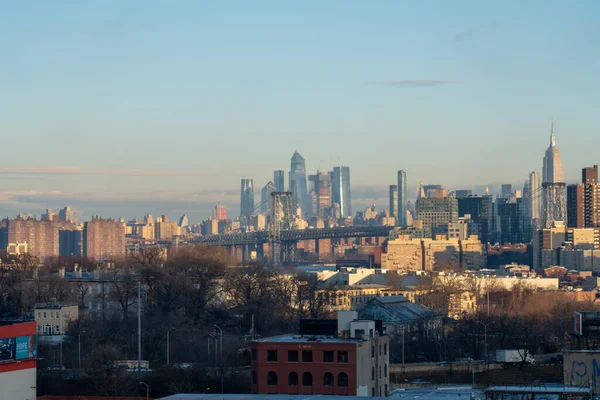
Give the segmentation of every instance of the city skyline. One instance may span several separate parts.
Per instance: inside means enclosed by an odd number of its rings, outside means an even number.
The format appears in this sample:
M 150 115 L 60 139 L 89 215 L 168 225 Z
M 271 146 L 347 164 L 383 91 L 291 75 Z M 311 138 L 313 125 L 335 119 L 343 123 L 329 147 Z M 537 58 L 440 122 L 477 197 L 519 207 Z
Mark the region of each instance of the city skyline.
M 594 151 L 600 144 L 596 118 L 600 85 L 595 68 L 600 57 L 597 22 L 600 3 L 584 1 L 574 5 L 549 0 L 542 6 L 513 1 L 496 4 L 467 1 L 463 3 L 425 2 L 407 7 L 399 2 L 384 2 L 376 5 L 344 2 L 292 4 L 266 1 L 251 5 L 205 4 L 184 0 L 179 8 L 134 1 L 126 9 L 117 1 L 66 4 L 5 2 L 0 5 L 0 30 L 6 63 L 2 63 L 1 132 L 29 146 L 14 146 L 0 161 L 0 213 L 12 215 L 14 210 L 35 211 L 70 203 L 81 212 L 126 217 L 140 209 L 192 215 L 208 215 L 215 201 L 226 201 L 232 210 L 235 204 L 227 199 L 241 177 L 253 177 L 257 185 L 269 182 L 275 168 L 289 172 L 289 155 L 296 146 L 307 161 L 307 172 L 314 173 L 319 164 L 351 166 L 353 195 L 376 187 L 381 208 L 396 170 L 404 168 L 414 189 L 418 181 L 443 183 L 446 188 L 524 181 L 528 171 L 541 169 L 534 155 L 544 151 L 550 119 L 554 117 L 567 183 L 578 181 L 579 166 L 598 164 Z M 304 27 L 306 19 L 313 21 L 309 35 Z M 469 147 L 469 157 L 457 157 Z

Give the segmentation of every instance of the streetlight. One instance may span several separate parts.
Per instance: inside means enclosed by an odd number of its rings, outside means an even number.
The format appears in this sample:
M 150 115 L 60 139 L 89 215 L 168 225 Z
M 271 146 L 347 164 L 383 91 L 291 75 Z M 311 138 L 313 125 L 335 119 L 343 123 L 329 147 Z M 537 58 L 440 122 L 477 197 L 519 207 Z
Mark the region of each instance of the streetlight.
M 220 358 L 222 361 L 223 345 L 223 332 L 221 328 L 217 325 L 215 323 L 214 327 L 219 330 L 220 340 Z
M 79 332 L 78 335 L 78 360 L 79 370 L 81 370 L 81 332 Z
M 215 365 L 217 364 L 218 360 L 218 340 L 215 332 L 213 332 L 208 336 L 214 340 L 215 346 Z
M 485 352 L 485 358 L 486 366 L 488 363 L 488 356 L 487 337 L 487 328 L 489 324 L 485 324 L 480 321 L 476 321 L 476 322 L 484 327 L 484 334 Z
M 147 383 L 140 381 L 140 385 L 145 385 L 146 387 L 146 400 L 149 400 L 149 385 Z
M 170 343 L 170 332 L 177 329 L 174 326 L 167 331 L 167 348 L 166 346 L 167 352 L 167 367 L 170 367 L 170 351 L 169 347 Z

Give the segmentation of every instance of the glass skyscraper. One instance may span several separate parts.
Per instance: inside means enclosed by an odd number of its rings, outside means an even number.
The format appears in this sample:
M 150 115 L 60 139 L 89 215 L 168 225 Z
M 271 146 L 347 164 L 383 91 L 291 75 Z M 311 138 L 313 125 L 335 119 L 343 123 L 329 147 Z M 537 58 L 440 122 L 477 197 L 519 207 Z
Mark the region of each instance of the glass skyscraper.
M 291 159 L 291 167 L 289 175 L 289 191 L 292 192 L 292 198 L 293 208 L 295 209 L 299 206 L 303 208 L 308 194 L 307 185 L 307 180 L 305 160 L 296 150 Z
M 285 190 L 285 174 L 283 170 L 275 170 L 274 173 L 274 178 L 273 182 L 275 187 L 275 191 L 280 192 L 284 192 Z
M 395 217 L 397 221 L 398 204 L 398 186 L 396 185 L 390 185 L 389 188 L 389 208 L 390 216 Z M 398 220 L 397 223 L 398 225 Z
M 332 204 L 339 204 L 341 217 L 344 218 L 352 216 L 351 207 L 350 167 L 334 167 L 333 171 L 332 192 Z
M 271 213 L 272 193 L 276 191 L 275 185 L 270 181 L 261 189 L 261 202 L 260 206 L 262 215 L 263 214 Z
M 248 217 L 254 213 L 254 190 L 253 179 L 241 179 L 240 212 L 240 217 Z
M 406 189 L 407 185 L 406 178 L 406 172 L 400 169 L 398 172 L 397 197 L 398 197 L 397 206 L 398 208 L 396 217 L 397 225 L 403 227 L 407 225 L 406 215 L 407 209 L 407 194 Z

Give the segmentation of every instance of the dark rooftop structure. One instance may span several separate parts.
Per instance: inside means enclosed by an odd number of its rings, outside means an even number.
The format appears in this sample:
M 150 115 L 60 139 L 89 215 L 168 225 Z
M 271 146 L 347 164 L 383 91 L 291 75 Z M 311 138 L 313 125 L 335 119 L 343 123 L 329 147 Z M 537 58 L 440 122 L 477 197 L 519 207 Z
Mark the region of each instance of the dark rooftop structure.
M 427 308 L 411 302 L 406 297 L 399 295 L 394 296 L 387 296 L 374 298 L 359 311 L 359 318 L 364 319 L 381 320 L 387 324 L 401 324 L 410 323 L 422 320 L 442 318 L 442 316 Z

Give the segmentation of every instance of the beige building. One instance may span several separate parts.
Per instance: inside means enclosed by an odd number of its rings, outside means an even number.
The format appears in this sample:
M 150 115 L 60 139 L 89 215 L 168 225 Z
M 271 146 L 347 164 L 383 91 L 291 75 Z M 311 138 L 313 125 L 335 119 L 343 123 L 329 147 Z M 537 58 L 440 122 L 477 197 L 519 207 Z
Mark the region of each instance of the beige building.
M 397 271 L 425 270 L 430 271 L 452 268 L 469 269 L 478 269 L 486 266 L 486 256 L 484 247 L 477 236 L 471 236 L 466 241 L 455 238 L 445 239 L 438 238 L 434 239 L 412 239 L 408 236 L 401 236 L 396 239 L 388 241 L 387 248 L 383 254 L 381 263 L 382 269 Z
M 7 221 L 7 243 L 27 243 L 29 254 L 38 257 L 42 259 L 59 255 L 59 232 L 62 230 L 72 230 L 76 228 L 75 224 L 68 222 L 61 222 L 58 218 L 51 220 L 47 219 L 41 220 L 37 220 L 33 218 L 23 218 L 19 217 Z
M 316 295 L 322 298 L 328 304 L 331 311 L 355 310 L 375 297 L 389 296 L 401 293 L 385 285 L 371 284 L 365 284 L 363 285 L 345 286 L 328 289 L 319 290 Z
M 34 312 L 38 335 L 64 335 L 68 329 L 70 322 L 78 320 L 79 316 L 79 308 L 75 305 L 68 306 L 64 305 L 58 305 L 42 304 L 35 307 Z
M 180 235 L 180 229 L 176 221 L 170 222 L 168 215 L 164 215 L 154 224 L 155 228 L 155 239 L 160 240 L 167 240 Z
M 533 269 L 535 270 L 557 265 L 566 266 L 561 264 L 561 250 L 571 251 L 588 250 L 600 249 L 600 228 L 569 228 L 562 222 L 556 221 L 552 228 L 542 229 L 538 230 L 533 236 Z M 578 255 L 567 255 L 563 263 L 572 259 Z M 584 264 L 579 260 L 580 265 Z M 593 261 L 588 262 L 593 264 Z
M 104 219 L 97 217 L 93 217 L 91 221 L 85 223 L 83 233 L 84 251 L 84 255 L 89 258 L 100 260 L 108 258 L 120 257 L 125 255 L 125 223 L 111 219 Z

